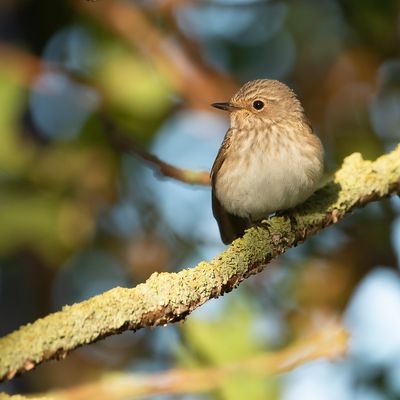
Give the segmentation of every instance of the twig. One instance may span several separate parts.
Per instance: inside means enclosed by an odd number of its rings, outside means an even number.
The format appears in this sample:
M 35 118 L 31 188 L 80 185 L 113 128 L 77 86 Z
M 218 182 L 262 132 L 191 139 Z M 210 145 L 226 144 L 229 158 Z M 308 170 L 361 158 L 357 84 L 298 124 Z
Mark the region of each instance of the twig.
M 210 175 L 208 171 L 197 171 L 186 169 L 182 169 L 167 163 L 161 160 L 156 156 L 148 152 L 131 137 L 126 134 L 124 134 L 114 125 L 108 121 L 106 117 L 101 117 L 103 123 L 106 135 L 114 146 L 123 152 L 126 152 L 139 157 L 148 163 L 148 164 L 158 175 L 175 179 L 188 184 L 206 185 L 210 185 Z
M 0 59 L 1 69 L 7 72 L 11 78 L 19 84 L 25 87 L 29 87 L 32 83 L 41 73 L 50 71 L 64 74 L 72 78 L 77 82 L 83 83 L 95 89 L 102 94 L 103 102 L 100 112 L 106 112 L 107 108 L 107 103 L 105 95 L 94 81 L 86 79 L 79 75 L 65 69 L 61 66 L 57 64 L 45 63 L 31 54 L 17 48 L 4 44 L 0 42 Z M 148 152 L 141 146 L 130 136 L 124 134 L 109 122 L 106 118 L 102 118 L 106 133 L 108 137 L 111 141 L 120 151 L 127 152 L 139 157 L 145 161 L 161 176 L 172 178 L 188 184 L 205 185 L 209 185 L 210 181 L 209 172 L 178 168 L 161 160 Z
M 24 372 L 49 359 L 65 357 L 70 351 L 80 346 L 91 343 L 105 337 L 128 329 L 132 330 L 175 322 L 183 319 L 195 309 L 212 298 L 216 298 L 238 286 L 244 279 L 263 270 L 268 262 L 328 226 L 337 222 L 354 209 L 391 195 L 400 193 L 400 144 L 396 149 L 373 162 L 363 160 L 360 154 L 356 153 L 346 158 L 341 168 L 335 175 L 334 180 L 327 184 L 292 214 L 298 223 L 294 224 L 285 217 L 275 217 L 270 219 L 268 229 L 260 226 L 249 229 L 243 238 L 237 240 L 225 251 L 209 262 L 201 262 L 196 267 L 175 273 L 155 273 L 144 283 L 132 288 L 116 288 L 83 302 L 64 307 L 61 311 L 47 316 L 21 328 L 0 340 L 0 380 L 10 379 L 18 373 Z

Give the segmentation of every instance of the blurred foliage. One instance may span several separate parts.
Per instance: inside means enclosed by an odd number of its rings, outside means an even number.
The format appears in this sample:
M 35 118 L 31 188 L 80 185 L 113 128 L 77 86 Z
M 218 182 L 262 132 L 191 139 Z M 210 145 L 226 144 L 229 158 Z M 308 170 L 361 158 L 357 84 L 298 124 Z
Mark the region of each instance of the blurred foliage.
M 195 357 L 184 354 L 188 351 L 182 347 L 181 359 L 186 367 L 200 367 L 199 361 L 202 360 L 205 365 L 222 365 L 227 363 L 244 361 L 253 357 L 266 349 L 262 342 L 254 338 L 253 325 L 255 317 L 254 312 L 251 308 L 251 303 L 244 296 L 239 300 L 232 300 L 223 306 L 221 313 L 221 318 L 209 321 L 198 318 L 193 318 L 181 328 L 183 336 Z M 224 382 L 220 390 L 219 397 L 226 399 L 242 399 L 246 397 L 253 399 L 259 399 L 266 398 L 271 399 L 278 398 L 278 386 L 274 377 L 270 378 L 259 376 L 250 371 L 246 373 L 239 371 L 235 374 L 230 374 Z
M 172 89 L 167 80 L 154 69 L 153 65 L 137 54 L 133 54 L 124 46 L 119 46 L 115 42 L 111 42 L 107 45 L 100 44 L 101 52 L 101 57 L 98 61 L 94 73 L 94 78 L 99 84 L 101 92 L 107 100 L 107 111 L 111 117 L 127 129 L 133 131 L 138 138 L 147 139 L 171 110 L 172 103 L 171 101 Z
M 206 190 L 156 179 L 144 164 L 113 147 L 99 117 L 105 117 L 167 162 L 195 169 L 209 169 L 227 125 L 225 116 L 215 113 L 208 103 L 227 100 L 243 81 L 263 77 L 283 80 L 296 90 L 315 129 L 325 143 L 327 171 L 335 169 L 345 156 L 355 151 L 373 159 L 400 141 L 400 98 L 399 1 L 309 0 L 286 1 L 158 0 L 129 1 L 105 0 L 90 3 L 84 0 L 59 1 L 9 0 L 0 2 L 0 334 L 5 334 L 62 306 L 118 285 L 133 285 L 146 279 L 153 271 L 173 271 L 218 254 L 222 248 Z M 344 315 L 352 329 L 362 326 L 366 339 L 376 323 L 385 324 L 385 332 L 399 332 L 400 322 L 390 311 L 397 305 L 398 293 L 388 282 L 397 282 L 400 249 L 399 200 L 393 199 L 370 206 L 272 263 L 266 272 L 246 281 L 230 296 L 206 305 L 180 326 L 111 338 L 72 354 L 63 362 L 48 364 L 8 384 L 0 384 L 0 390 L 28 393 L 95 380 L 104 370 L 150 371 L 180 367 L 212 366 L 245 359 L 269 350 L 281 349 L 328 319 Z M 400 355 L 395 339 L 383 336 L 371 347 L 359 345 L 342 363 L 310 366 L 278 378 L 264 378 L 248 372 L 228 379 L 222 389 L 200 398 L 316 399 L 323 398 L 368 398 L 398 398 L 400 365 L 384 354 Z M 360 302 L 368 285 L 382 285 L 379 309 L 367 317 L 361 312 L 376 303 Z M 325 390 L 335 380 L 331 394 Z

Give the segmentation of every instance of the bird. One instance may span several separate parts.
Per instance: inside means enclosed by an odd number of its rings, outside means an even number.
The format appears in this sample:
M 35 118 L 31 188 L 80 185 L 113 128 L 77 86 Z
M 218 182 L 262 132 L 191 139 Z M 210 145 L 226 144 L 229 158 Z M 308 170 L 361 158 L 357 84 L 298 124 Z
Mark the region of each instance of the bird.
M 320 140 L 313 130 L 300 101 L 292 89 L 280 81 L 267 79 L 257 79 L 244 84 L 228 102 L 212 103 L 213 107 L 229 112 L 230 116 L 230 127 L 225 135 L 214 162 L 210 174 L 212 190 L 212 210 L 219 227 L 220 235 L 223 243 L 228 244 L 244 234 L 245 230 L 271 215 L 292 209 L 303 202 L 316 191 L 324 170 L 324 150 Z

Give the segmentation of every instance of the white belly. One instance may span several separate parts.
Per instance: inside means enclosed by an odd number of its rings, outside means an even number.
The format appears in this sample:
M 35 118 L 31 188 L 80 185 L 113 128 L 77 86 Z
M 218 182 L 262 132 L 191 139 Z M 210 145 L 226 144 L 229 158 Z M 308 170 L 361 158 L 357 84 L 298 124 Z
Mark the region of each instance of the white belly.
M 308 152 L 303 147 L 300 152 L 298 147 L 291 145 L 272 154 L 263 152 L 259 149 L 253 151 L 250 160 L 243 157 L 235 157 L 235 168 L 229 168 L 230 160 L 226 159 L 218 174 L 215 188 L 217 197 L 226 210 L 231 213 L 243 217 L 249 217 L 254 220 L 260 219 L 276 211 L 292 208 L 301 203 L 315 191 L 321 177 L 323 169 L 321 157 L 310 158 L 313 149 Z

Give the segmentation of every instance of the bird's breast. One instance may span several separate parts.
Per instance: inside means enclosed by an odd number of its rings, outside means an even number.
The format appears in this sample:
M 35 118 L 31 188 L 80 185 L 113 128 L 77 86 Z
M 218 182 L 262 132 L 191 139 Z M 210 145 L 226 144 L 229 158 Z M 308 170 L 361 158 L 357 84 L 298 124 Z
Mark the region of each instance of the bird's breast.
M 321 177 L 323 169 L 322 154 L 322 147 L 318 138 L 311 134 L 302 140 L 296 135 L 285 135 L 280 132 L 274 136 L 273 132 L 267 135 L 243 135 L 238 141 L 232 140 L 231 145 L 223 163 L 217 175 L 215 186 L 215 193 L 220 202 L 228 212 L 243 217 L 249 217 L 254 220 L 260 219 L 276 211 L 292 208 L 301 203 L 315 191 Z

